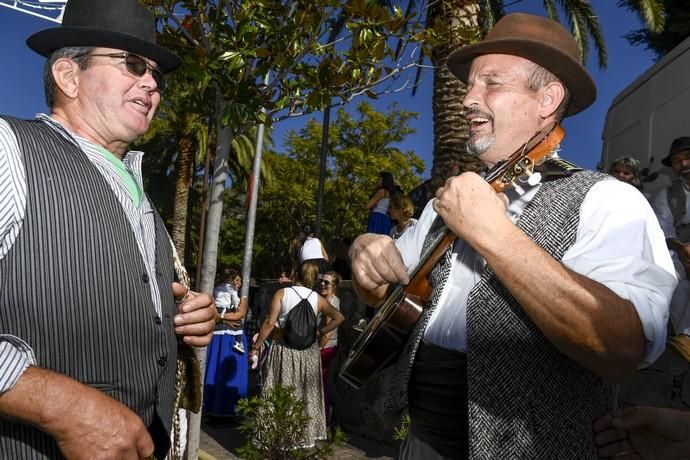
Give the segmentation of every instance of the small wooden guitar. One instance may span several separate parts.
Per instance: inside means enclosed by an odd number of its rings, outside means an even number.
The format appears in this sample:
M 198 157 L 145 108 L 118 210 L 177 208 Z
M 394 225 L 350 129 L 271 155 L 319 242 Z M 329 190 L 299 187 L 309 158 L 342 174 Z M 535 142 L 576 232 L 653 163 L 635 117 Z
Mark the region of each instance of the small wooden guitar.
M 393 286 L 387 298 L 355 342 L 338 375 L 355 388 L 360 388 L 364 382 L 376 372 L 394 361 L 422 314 L 432 290 L 427 277 L 448 248 L 454 243 L 456 236 L 446 229 L 428 248 L 420 257 L 420 261 L 410 274 L 410 282 L 405 286 Z M 560 125 L 554 123 L 536 135 L 504 161 L 498 164 L 484 178 L 498 193 L 510 188 L 519 186 L 518 181 L 538 183 L 540 178 L 535 171 L 552 153 L 564 136 L 564 132 Z

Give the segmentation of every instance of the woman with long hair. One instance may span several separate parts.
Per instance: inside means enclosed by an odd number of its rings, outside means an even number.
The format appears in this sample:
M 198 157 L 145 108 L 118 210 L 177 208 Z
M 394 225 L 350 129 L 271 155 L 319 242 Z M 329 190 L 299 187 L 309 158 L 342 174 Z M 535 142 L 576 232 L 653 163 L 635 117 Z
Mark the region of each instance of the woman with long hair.
M 316 440 L 325 439 L 327 435 L 326 419 L 324 409 L 322 374 L 318 338 L 329 333 L 340 325 L 344 319 L 343 315 L 330 304 L 327 300 L 312 289 L 318 278 L 319 270 L 315 263 L 307 261 L 302 264 L 297 273 L 294 286 L 279 289 L 274 295 L 267 315 L 250 353 L 250 359 L 259 354 L 264 342 L 269 336 L 273 339 L 263 368 L 265 379 L 262 390 L 264 394 L 278 385 L 293 386 L 296 392 L 296 396 L 304 401 L 306 414 L 309 418 L 304 437 L 300 443 L 301 448 L 315 445 Z M 301 350 L 290 347 L 283 339 L 286 318 L 289 312 L 303 300 L 307 298 L 317 316 L 321 314 L 331 319 L 328 323 L 317 330 L 317 340 L 308 348 Z
M 414 206 L 411 200 L 407 197 L 403 195 L 397 195 L 392 198 L 389 210 L 389 216 L 395 223 L 391 229 L 390 236 L 394 239 L 399 238 L 407 229 L 412 227 L 416 224 L 417 220 L 412 217 L 414 214 Z
M 366 209 L 370 211 L 367 224 L 367 232 L 388 235 L 391 227 L 391 221 L 388 215 L 388 209 L 391 197 L 395 194 L 395 186 L 393 177 L 390 172 L 383 171 L 379 173 L 377 184 L 377 188 L 366 204 Z
M 615 159 L 612 163 L 609 169 L 609 174 L 621 181 L 628 183 L 640 190 L 642 190 L 640 163 L 637 159 L 627 156 L 623 156 Z
M 331 414 L 330 393 L 328 385 L 330 365 L 336 354 L 338 345 L 337 336 L 338 331 L 336 327 L 332 332 L 322 335 L 319 341 L 321 349 L 321 359 L 323 382 L 326 419 L 329 423 Z M 337 295 L 337 290 L 340 280 L 340 275 L 335 271 L 328 271 L 320 277 L 319 284 L 319 294 L 325 298 L 334 308 L 340 311 L 340 300 Z M 332 321 L 331 319 L 322 315 L 320 319 L 320 325 L 322 328 Z

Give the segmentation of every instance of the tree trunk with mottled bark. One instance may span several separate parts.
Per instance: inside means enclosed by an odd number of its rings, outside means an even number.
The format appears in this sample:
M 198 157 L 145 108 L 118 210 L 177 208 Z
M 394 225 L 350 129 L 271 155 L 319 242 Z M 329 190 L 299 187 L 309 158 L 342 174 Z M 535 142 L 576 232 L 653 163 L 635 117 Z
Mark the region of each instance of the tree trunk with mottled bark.
M 438 20 L 448 21 L 449 40 L 444 44 L 435 47 L 432 51 L 432 62 L 435 68 L 434 72 L 433 99 L 432 103 L 433 111 L 434 139 L 433 162 L 431 176 L 431 190 L 432 194 L 449 177 L 468 170 L 475 171 L 482 167 L 478 159 L 466 153 L 465 147 L 469 134 L 469 129 L 464 117 L 462 102 L 466 93 L 466 85 L 449 72 L 446 62 L 450 52 L 469 43 L 467 31 L 480 29 L 480 7 L 476 1 L 458 0 L 432 2 L 428 13 Z

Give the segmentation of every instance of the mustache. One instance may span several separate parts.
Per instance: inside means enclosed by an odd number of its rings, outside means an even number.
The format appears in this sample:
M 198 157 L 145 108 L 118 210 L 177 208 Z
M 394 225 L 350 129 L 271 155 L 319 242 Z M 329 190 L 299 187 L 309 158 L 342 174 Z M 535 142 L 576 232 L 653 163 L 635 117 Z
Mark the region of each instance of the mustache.
M 483 118 L 493 121 L 493 119 L 492 115 L 482 110 L 475 106 L 471 106 L 465 110 L 465 116 L 466 120 L 469 116 L 476 115 L 477 115 Z

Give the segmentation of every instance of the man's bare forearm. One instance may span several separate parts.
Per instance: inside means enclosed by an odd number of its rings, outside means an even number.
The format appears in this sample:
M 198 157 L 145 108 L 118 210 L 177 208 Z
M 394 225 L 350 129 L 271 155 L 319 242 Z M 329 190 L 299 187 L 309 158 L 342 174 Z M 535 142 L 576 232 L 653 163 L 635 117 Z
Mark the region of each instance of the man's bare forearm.
M 39 367 L 29 367 L 11 389 L 0 396 L 0 413 L 7 417 L 14 418 L 44 431 L 55 439 L 63 455 L 68 458 L 82 459 L 93 458 L 144 458 L 153 452 L 153 443 L 147 430 L 139 416 L 121 403 L 99 391 L 66 376 Z
M 14 387 L 0 396 L 0 414 L 19 419 L 49 432 L 59 417 L 60 410 L 59 406 L 65 403 L 70 404 L 71 399 L 70 395 L 80 390 L 84 385 L 67 377 L 48 370 L 32 366 L 27 369 L 18 380 Z

